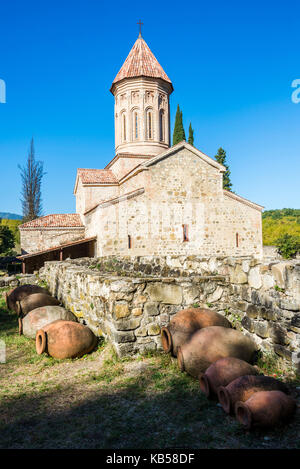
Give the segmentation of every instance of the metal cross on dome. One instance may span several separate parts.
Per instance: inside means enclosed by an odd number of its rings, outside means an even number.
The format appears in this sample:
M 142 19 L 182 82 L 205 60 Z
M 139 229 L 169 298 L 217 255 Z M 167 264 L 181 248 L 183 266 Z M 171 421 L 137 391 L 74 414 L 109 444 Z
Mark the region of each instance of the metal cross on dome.
M 139 37 L 142 37 L 141 30 L 141 28 L 144 23 L 140 22 L 142 21 L 140 19 L 138 23 L 137 23 L 139 26 Z

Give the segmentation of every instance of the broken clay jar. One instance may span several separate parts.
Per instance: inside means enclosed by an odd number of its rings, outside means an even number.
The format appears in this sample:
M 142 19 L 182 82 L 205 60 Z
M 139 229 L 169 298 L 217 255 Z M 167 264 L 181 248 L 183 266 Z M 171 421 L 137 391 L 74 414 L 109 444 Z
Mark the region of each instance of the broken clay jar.
M 190 341 L 178 348 L 178 353 L 177 358 L 179 367 L 182 371 L 186 371 L 191 375 L 198 378 L 201 373 L 205 372 L 210 365 L 221 358 L 230 357 L 239 358 L 247 362 L 252 362 L 255 354 L 256 348 L 255 342 L 237 330 L 218 326 L 213 326 L 198 330 L 194 333 Z
M 262 375 L 258 376 L 245 375 L 235 379 L 226 386 L 220 386 L 218 390 L 218 396 L 219 402 L 226 413 L 230 413 L 234 411 L 234 407 L 237 401 L 245 402 L 255 393 L 261 391 L 280 391 L 285 393 L 289 393 L 288 387 L 281 381 L 271 377 Z
M 56 305 L 60 305 L 60 301 L 53 297 L 47 294 L 43 293 L 35 293 L 28 296 L 22 300 L 16 302 L 17 312 L 18 316 L 23 317 L 28 313 L 34 309 L 45 306 Z
M 76 322 L 57 320 L 39 330 L 36 334 L 36 350 L 38 354 L 46 353 L 52 357 L 60 359 L 80 357 L 92 351 L 95 347 L 97 343 L 97 338 L 88 327 Z
M 233 357 L 226 357 L 218 360 L 209 366 L 205 372 L 199 376 L 199 383 L 201 391 L 209 398 L 217 396 L 218 387 L 228 385 L 230 382 L 239 377 L 245 375 L 256 375 L 259 373 L 257 367 L 253 366 L 241 359 Z
M 20 301 L 24 299 L 28 296 L 34 293 L 41 293 L 45 294 L 50 295 L 49 291 L 48 290 L 37 285 L 26 284 L 17 287 L 5 293 L 5 299 L 7 308 L 16 312 L 17 312 L 17 307 L 16 305 L 17 301 Z
M 296 400 L 280 391 L 262 391 L 254 393 L 246 402 L 242 402 L 238 401 L 235 405 L 235 414 L 238 421 L 247 429 L 255 427 L 269 428 L 284 423 L 290 419 L 296 410 Z
M 31 311 L 23 318 L 19 317 L 19 334 L 34 339 L 36 338 L 36 332 L 40 329 L 56 320 L 60 319 L 65 320 L 72 321 L 76 322 L 77 320 L 75 316 L 71 312 L 60 306 L 52 306 L 50 305 L 37 308 Z
M 172 319 L 167 327 L 162 327 L 161 332 L 162 345 L 165 352 L 167 353 L 171 352 L 173 356 L 177 356 L 177 349 L 188 341 L 189 341 L 194 332 L 200 329 L 211 326 L 220 326 L 230 328 L 231 326 L 230 322 L 222 315 L 212 310 L 204 308 L 190 308 L 179 311 Z

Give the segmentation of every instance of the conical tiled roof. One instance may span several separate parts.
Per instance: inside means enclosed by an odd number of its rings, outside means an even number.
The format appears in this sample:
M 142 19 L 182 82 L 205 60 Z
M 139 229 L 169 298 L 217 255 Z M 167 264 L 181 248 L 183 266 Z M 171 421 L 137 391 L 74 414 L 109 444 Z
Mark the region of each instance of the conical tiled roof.
M 142 76 L 150 77 L 155 78 L 160 78 L 168 82 L 172 85 L 172 83 L 157 60 L 144 40 L 141 36 L 139 36 L 132 48 L 123 65 L 114 80 L 111 89 L 112 90 L 114 84 L 126 78 L 130 78 Z

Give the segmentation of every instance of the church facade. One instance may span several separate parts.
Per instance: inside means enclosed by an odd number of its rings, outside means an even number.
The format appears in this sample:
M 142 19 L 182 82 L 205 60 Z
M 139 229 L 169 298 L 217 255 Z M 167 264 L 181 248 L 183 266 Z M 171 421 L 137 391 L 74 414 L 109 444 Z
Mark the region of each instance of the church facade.
M 170 140 L 170 112 L 169 99 L 174 86 L 140 34 L 123 65 L 113 82 L 110 90 L 114 97 L 115 141 L 115 155 L 104 169 L 78 168 L 74 189 L 76 201 L 76 214 L 48 215 L 20 226 L 22 253 L 27 255 L 90 239 L 95 239 L 95 256 L 121 255 L 125 256 L 153 255 L 262 256 L 262 223 L 261 214 L 263 207 L 223 189 L 223 175 L 225 168 L 207 155 L 184 141 L 172 147 Z

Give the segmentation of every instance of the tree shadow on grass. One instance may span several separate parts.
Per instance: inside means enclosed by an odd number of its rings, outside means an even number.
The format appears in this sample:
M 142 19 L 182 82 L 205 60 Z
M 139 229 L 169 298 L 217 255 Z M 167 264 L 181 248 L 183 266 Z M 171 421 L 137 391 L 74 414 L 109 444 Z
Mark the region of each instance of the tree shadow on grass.
M 167 369 L 160 379 L 152 375 L 156 369 L 141 376 L 128 377 L 123 381 L 97 385 L 97 376 L 87 376 L 84 385 L 85 391 L 91 385 L 91 391 L 80 399 L 80 387 L 73 388 L 67 385 L 59 390 L 36 395 L 20 395 L 13 399 L 0 403 L 0 448 L 87 448 L 109 449 L 188 448 L 299 448 L 300 417 L 298 412 L 289 424 L 272 430 L 245 432 L 233 417 L 228 416 L 214 401 L 209 401 L 200 391 L 196 392 L 194 384 L 189 387 L 186 374 L 173 375 L 166 379 Z M 269 440 L 263 439 L 267 435 Z

